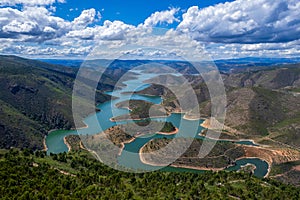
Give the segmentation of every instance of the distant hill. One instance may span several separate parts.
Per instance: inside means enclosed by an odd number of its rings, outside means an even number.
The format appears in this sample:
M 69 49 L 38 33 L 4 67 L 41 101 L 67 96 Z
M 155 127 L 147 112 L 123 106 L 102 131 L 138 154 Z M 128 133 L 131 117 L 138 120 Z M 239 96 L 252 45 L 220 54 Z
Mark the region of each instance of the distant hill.
M 225 125 L 235 129 L 241 133 L 236 135 L 237 138 L 260 138 L 261 142 L 268 144 L 279 144 L 283 143 L 298 148 L 300 148 L 300 71 L 300 64 L 274 66 L 268 69 L 248 71 L 249 72 L 231 73 L 223 73 L 222 75 L 227 95 L 226 118 Z M 210 116 L 210 98 L 208 89 L 203 79 L 198 76 L 186 76 L 193 87 L 197 96 L 200 107 L 201 116 L 206 117 Z M 167 110 L 175 111 L 179 109 L 179 104 L 176 98 L 168 89 L 161 85 L 153 84 L 152 86 L 138 93 L 142 94 L 161 95 L 164 99 L 163 103 Z M 170 75 L 163 75 L 152 79 L 153 80 L 148 82 L 160 83 L 164 83 L 164 81 L 172 82 L 176 82 L 177 77 Z
M 272 167 L 271 175 L 280 180 L 298 185 L 299 179 L 299 162 L 295 152 L 299 152 L 300 144 L 300 64 L 287 64 L 263 67 L 251 67 L 251 70 L 246 69 L 225 72 L 221 73 L 224 83 L 227 96 L 227 114 L 222 139 L 251 139 L 262 145 L 268 145 L 274 154 L 264 153 L 268 156 L 271 155 Z M 72 91 L 75 78 L 79 68 L 75 66 L 71 67 L 11 56 L 0 56 L 0 85 L 1 89 L 0 98 L 0 148 L 9 148 L 14 147 L 36 149 L 43 149 L 43 137 L 52 129 L 69 129 L 74 127 L 71 105 L 72 105 Z M 112 90 L 117 82 L 128 70 L 140 65 L 151 64 L 151 61 L 124 61 L 116 60 L 105 71 L 96 89 L 96 104 L 109 100 L 110 96 L 102 92 Z M 194 89 L 197 96 L 202 117 L 209 117 L 211 108 L 209 91 L 202 77 L 193 75 L 193 69 L 188 63 L 172 61 L 159 61 L 183 73 Z M 142 94 L 159 95 L 163 97 L 163 105 L 168 112 L 178 111 L 180 107 L 175 95 L 162 85 L 154 84 L 138 93 Z M 178 77 L 172 75 L 161 75 L 152 79 L 153 83 L 176 82 Z M 89 73 L 93 74 L 101 66 L 101 62 L 108 62 L 103 60 L 88 61 Z M 157 69 L 151 68 L 147 72 L 155 73 L 168 68 Z M 255 155 L 263 151 L 251 152 L 248 147 L 246 154 Z M 90 80 L 83 80 L 87 87 L 92 84 Z M 79 102 L 84 107 L 86 103 L 79 98 Z M 147 113 L 148 108 L 142 111 Z M 134 76 L 133 71 L 129 75 Z M 193 111 L 190 114 L 192 118 Z
M 60 65 L 65 62 L 52 60 L 55 64 L 51 64 L 35 60 L 31 60 L 13 56 L 0 56 L 0 86 L 2 90 L 0 94 L 0 137 L 3 138 L 0 143 L 0 147 L 8 148 L 12 146 L 42 149 L 42 139 L 50 129 L 62 128 L 68 129 L 74 126 L 71 108 L 71 97 L 73 84 L 78 68 L 79 60 L 74 61 L 75 65 L 66 63 L 72 67 Z M 250 70 L 241 70 L 234 73 L 222 73 L 228 98 L 227 119 L 225 124 L 249 135 L 263 136 L 269 134 L 275 140 L 297 146 L 299 129 L 297 121 L 299 117 L 299 98 L 298 94 L 300 90 L 300 64 L 270 66 L 266 68 L 254 67 Z M 115 60 L 105 72 L 97 88 L 97 103 L 103 102 L 109 99 L 109 95 L 104 95 L 103 91 L 112 90 L 116 82 L 129 70 L 140 65 L 151 64 L 151 61 L 131 60 L 133 61 Z M 202 115 L 209 115 L 209 95 L 208 90 L 202 78 L 197 76 L 193 76 L 193 69 L 188 63 L 176 61 L 159 61 L 159 64 L 163 64 L 184 73 L 193 86 L 202 108 Z M 175 110 L 178 106 L 173 94 L 160 86 L 154 85 L 143 92 L 165 97 L 164 104 L 170 111 Z M 90 68 L 91 73 L 108 60 L 92 60 L 84 64 Z M 223 62 L 239 63 L 254 61 L 249 58 Z M 286 133 L 297 139 L 290 140 Z M 156 72 L 154 68 L 148 72 Z M 175 79 L 171 76 L 168 80 Z
M 0 148 L 19 147 L 27 147 L 40 150 L 43 146 L 42 139 L 50 129 L 69 129 L 74 127 L 72 112 L 72 93 L 73 83 L 78 69 L 73 68 L 60 65 L 55 65 L 33 60 L 26 59 L 14 56 L 0 56 L 0 86 L 1 90 L 0 97 Z M 105 89 L 109 89 L 114 87 L 113 85 L 116 81 L 106 77 L 107 83 L 111 82 L 112 85 L 108 84 L 104 83 L 98 86 Z M 108 100 L 110 96 L 102 94 L 100 90 L 96 96 L 98 103 Z
M 284 64 L 295 64 L 300 63 L 300 58 L 273 58 L 253 57 L 244 57 L 246 58 L 227 59 L 219 60 L 215 60 L 214 62 L 220 71 L 225 72 L 232 72 L 251 71 L 257 69 L 261 70 L 263 69 L 267 69 L 271 67 L 279 67 Z
M 209 64 L 213 61 L 220 71 L 225 72 L 236 72 L 258 70 L 267 69 L 271 67 L 279 67 L 284 64 L 295 64 L 300 63 L 300 57 L 290 58 L 281 58 L 247 57 L 243 57 L 245 58 L 226 59 L 212 60 L 208 62 Z M 82 64 L 86 62 L 99 62 L 97 63 L 106 62 L 111 62 L 113 61 L 107 60 L 93 60 L 89 61 L 81 60 L 75 60 L 53 59 L 40 59 L 40 61 L 55 64 L 63 65 L 78 68 Z M 192 68 L 192 66 L 183 61 L 166 61 L 163 60 L 159 61 L 154 62 L 163 65 L 168 66 L 186 74 L 197 73 Z M 141 64 L 148 64 L 152 62 L 149 60 L 114 60 L 113 63 L 113 66 L 118 67 L 122 66 L 124 68 L 131 69 Z
M 227 93 L 227 102 L 228 100 L 226 123 L 227 125 L 245 133 L 249 137 L 253 137 L 254 135 L 265 136 L 268 141 L 273 140 L 287 144 L 299 148 L 300 137 L 300 129 L 299 125 L 300 117 L 300 65 L 293 65 L 293 68 L 286 68 L 286 64 L 277 69 L 267 70 L 252 72 L 248 72 L 237 74 L 230 74 L 224 77 L 224 81 L 227 88 L 230 88 Z

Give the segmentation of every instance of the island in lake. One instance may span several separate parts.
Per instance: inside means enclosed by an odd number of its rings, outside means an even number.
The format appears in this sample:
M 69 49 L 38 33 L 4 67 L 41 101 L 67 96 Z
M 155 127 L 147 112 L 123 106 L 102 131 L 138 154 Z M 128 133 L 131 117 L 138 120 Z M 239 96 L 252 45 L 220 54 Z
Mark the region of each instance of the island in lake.
M 170 160 L 175 161 L 167 165 L 169 170 L 175 170 L 171 167 L 175 167 L 179 170 L 188 169 L 223 170 L 238 170 L 248 163 L 256 167 L 251 169 L 255 175 L 272 177 L 289 182 L 295 182 L 294 174 L 298 174 L 300 155 L 297 133 L 298 129 L 298 121 L 299 99 L 297 95 L 297 82 L 299 75 L 298 65 L 288 66 L 283 65 L 265 70 L 264 68 L 246 72 L 242 70 L 232 73 L 223 73 L 222 77 L 226 91 L 227 99 L 227 109 L 225 123 L 222 129 L 217 129 L 218 119 L 211 118 L 211 104 L 209 92 L 204 80 L 198 75 L 186 73 L 184 76 L 192 86 L 198 99 L 198 105 L 190 110 L 180 106 L 178 99 L 184 95 L 184 91 L 175 95 L 166 86 L 155 84 L 163 81 L 178 82 L 178 76 L 173 74 L 150 74 L 148 70 L 133 71 L 116 91 L 115 96 L 106 99 L 97 106 L 96 118 L 101 124 L 103 130 L 97 130 L 92 119 L 93 115 L 84 119 L 86 127 L 77 131 L 82 141 L 86 148 L 93 152 L 106 150 L 112 152 L 114 163 L 127 167 L 135 167 L 130 163 L 137 163 L 136 166 L 140 168 L 148 168 L 163 165 L 157 161 L 166 155 L 163 148 L 170 140 L 178 142 L 177 148 L 182 148 L 181 143 L 190 138 L 194 138 L 193 144 L 194 150 L 189 149 L 177 158 L 171 154 L 168 154 Z M 76 131 L 65 131 L 63 132 L 53 132 L 46 137 L 46 144 L 49 152 L 57 153 L 69 150 L 63 141 L 63 137 L 76 133 Z M 205 141 L 216 141 L 216 148 L 223 148 L 223 152 L 214 156 L 215 149 L 204 158 L 194 158 L 202 151 L 194 147 Z M 103 93 L 104 97 L 112 95 L 108 87 Z M 125 160 L 127 152 L 133 152 L 135 156 Z M 141 85 L 140 90 L 131 90 L 137 85 Z M 200 119 L 196 112 L 198 106 L 201 114 Z M 172 123 L 170 132 L 163 130 L 168 127 Z M 105 160 L 105 156 L 109 159 L 108 155 L 100 155 L 101 159 Z M 287 165 L 290 172 L 283 172 Z M 293 81 L 287 80 L 286 76 L 292 77 Z M 176 151 L 176 147 L 167 151 Z M 108 139 L 103 145 L 103 138 Z M 127 131 L 123 132 L 125 126 L 127 126 Z M 177 68 L 176 63 L 171 63 Z M 114 110 L 114 115 L 109 111 Z M 147 127 L 152 123 L 153 127 Z

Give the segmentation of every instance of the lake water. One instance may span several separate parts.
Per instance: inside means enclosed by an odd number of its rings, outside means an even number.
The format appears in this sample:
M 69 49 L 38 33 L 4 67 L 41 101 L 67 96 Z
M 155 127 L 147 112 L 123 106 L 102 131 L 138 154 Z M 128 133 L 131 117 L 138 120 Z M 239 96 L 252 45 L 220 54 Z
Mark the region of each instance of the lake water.
M 87 134 L 91 135 L 99 133 L 113 126 L 117 125 L 117 123 L 110 121 L 110 118 L 130 113 L 128 109 L 118 108 L 115 105 L 120 102 L 132 99 L 148 101 L 156 104 L 160 104 L 162 100 L 160 96 L 150 96 L 133 94 L 133 95 L 125 93 L 128 92 L 137 91 L 149 87 L 149 85 L 142 82 L 158 75 L 149 73 L 138 75 L 136 79 L 125 81 L 126 86 L 119 90 L 112 92 L 106 92 L 109 94 L 119 98 L 100 104 L 98 107 L 101 111 L 84 119 L 85 124 L 89 127 L 71 131 L 60 130 L 51 132 L 46 139 L 46 144 L 48 148 L 48 153 L 59 153 L 68 151 L 67 147 L 64 143 L 63 138 L 68 135 L 73 134 Z M 198 124 L 202 123 L 202 120 L 187 120 L 183 119 L 183 114 L 178 113 L 174 113 L 165 118 L 155 118 L 151 120 L 172 122 L 175 126 L 179 128 L 179 132 L 175 135 L 148 134 L 148 135 L 136 138 L 133 142 L 126 144 L 122 153 L 118 158 L 119 164 L 128 168 L 150 170 L 160 169 L 158 167 L 147 165 L 141 162 L 138 153 L 141 147 L 154 138 L 167 138 L 182 137 L 203 139 L 203 137 L 198 135 L 203 128 Z M 261 178 L 267 174 L 268 166 L 266 162 L 256 158 L 244 158 L 246 159 L 241 159 L 236 162 L 237 165 L 228 169 L 229 170 L 238 170 L 243 165 L 250 163 L 256 165 L 256 169 L 253 174 Z M 176 171 L 203 172 L 200 170 L 170 167 L 164 167 L 162 171 Z M 244 140 L 236 143 L 247 145 L 258 146 L 251 141 Z M 129 120 L 129 121 L 118 122 L 118 124 L 134 122 Z M 140 71 L 136 71 L 136 73 L 140 73 Z

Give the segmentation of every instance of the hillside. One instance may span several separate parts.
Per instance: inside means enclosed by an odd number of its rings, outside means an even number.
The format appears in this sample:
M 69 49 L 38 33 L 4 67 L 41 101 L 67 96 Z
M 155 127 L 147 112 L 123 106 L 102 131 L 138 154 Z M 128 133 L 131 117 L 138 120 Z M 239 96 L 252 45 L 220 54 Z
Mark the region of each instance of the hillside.
M 300 195 L 300 189 L 293 186 L 288 185 L 269 179 L 258 179 L 246 173 L 227 172 L 223 171 L 219 172 L 208 172 L 201 174 L 197 173 L 163 172 L 159 172 L 140 173 L 136 174 L 113 170 L 97 161 L 87 152 L 83 150 L 67 153 L 54 154 L 50 156 L 46 156 L 43 152 L 20 151 L 12 149 L 11 151 L 0 151 L 0 194 L 2 199 L 47 199 L 141 199 L 230 199 L 298 199 Z
M 299 148 L 299 135 L 300 97 L 300 64 L 286 65 L 279 66 L 265 70 L 260 70 L 238 73 L 222 74 L 222 76 L 225 87 L 227 99 L 225 125 L 229 127 L 237 130 L 236 138 L 260 138 L 263 143 L 271 143 L 282 142 L 295 147 Z M 162 85 L 152 84 L 150 87 L 138 92 L 139 94 L 158 95 L 163 96 L 163 105 L 169 111 L 175 111 L 181 108 L 174 94 L 166 87 L 167 83 L 176 83 L 178 77 L 170 75 L 162 75 L 147 82 L 162 83 Z M 185 76 L 194 89 L 197 96 L 200 107 L 201 117 L 209 117 L 211 108 L 209 92 L 206 85 L 201 77 L 196 76 Z M 181 94 L 175 94 L 180 97 Z
M 272 167 L 271 171 L 272 177 L 285 182 L 295 184 L 299 184 L 299 172 L 300 128 L 300 88 L 299 84 L 300 80 L 300 64 L 293 65 L 284 65 L 270 68 L 266 70 L 260 70 L 238 73 L 222 74 L 227 97 L 225 126 L 222 131 L 221 138 L 233 140 L 250 139 L 263 146 L 258 148 L 245 148 L 247 157 L 257 157 L 269 162 Z M 201 116 L 209 119 L 211 106 L 209 94 L 206 85 L 201 77 L 192 77 L 186 76 L 190 83 L 193 87 L 198 98 L 198 102 L 200 107 Z M 164 85 L 153 84 L 148 88 L 137 93 L 141 94 L 160 95 L 163 99 L 163 106 L 170 112 L 182 109 L 175 97 Z M 172 82 L 176 82 L 176 77 L 168 75 L 165 77 L 161 76 L 150 81 L 156 83 L 165 81 Z M 205 127 L 214 130 L 211 120 L 205 120 Z M 194 162 L 188 165 L 193 166 Z M 192 110 L 189 114 L 193 114 Z M 151 161 L 151 158 L 146 161 Z
M 0 56 L 0 86 L 2 90 L 0 94 L 0 136 L 2 140 L 0 143 L 0 148 L 19 147 L 24 148 L 43 149 L 43 144 L 42 140 L 49 130 L 54 129 L 67 129 L 74 128 L 74 125 L 71 107 L 72 103 L 71 99 L 73 83 L 79 66 L 68 67 L 60 65 L 45 63 L 40 61 L 21 58 L 14 56 L 3 56 Z M 136 61 L 116 60 L 104 72 L 98 84 L 96 94 L 96 103 L 100 103 L 110 99 L 109 95 L 104 95 L 103 91 L 113 90 L 116 82 L 130 69 L 142 64 L 152 63 L 149 61 Z M 93 75 L 98 69 L 102 70 L 101 66 L 105 60 L 84 61 L 88 73 Z M 192 69 L 185 63 L 170 62 L 160 61 L 163 63 L 187 73 L 191 73 Z M 81 79 L 87 87 L 94 84 L 91 80 Z M 82 98 L 80 102 L 83 108 L 86 106 Z M 128 78 L 135 74 L 130 72 Z M 90 113 L 83 113 L 82 117 L 86 115 Z
M 78 69 L 58 65 L 54 65 L 38 61 L 25 59 L 13 56 L 0 56 L 0 85 L 1 89 L 0 98 L 0 136 L 1 140 L 0 144 L 0 148 L 19 147 L 27 147 L 35 149 L 43 149 L 43 138 L 50 129 L 69 129 L 74 127 L 72 112 L 72 89 L 74 80 Z M 104 95 L 99 91 L 96 96 L 98 103 L 106 101 L 111 97 Z M 105 84 L 109 88 L 113 88 L 109 84 Z M 116 83 L 112 79 L 111 82 Z
M 299 126 L 300 104 L 299 93 L 297 92 L 300 87 L 300 66 L 293 68 L 285 68 L 238 74 L 230 74 L 224 79 L 225 85 L 228 89 L 227 94 L 227 108 L 225 125 L 235 129 L 243 135 L 239 136 L 245 138 L 260 138 L 259 141 L 266 144 L 279 145 L 286 144 L 299 149 L 299 138 L 300 131 Z M 209 111 L 210 106 L 208 102 L 202 111 Z M 209 112 L 206 113 L 208 116 Z
M 111 120 L 116 121 L 120 120 L 137 119 L 142 119 L 149 118 L 149 109 L 151 109 L 151 116 L 153 117 L 162 116 L 166 116 L 165 110 L 161 107 L 152 103 L 146 101 L 140 100 L 131 100 L 122 102 L 116 104 L 116 107 L 121 108 L 126 108 L 127 105 L 129 110 L 130 110 L 130 114 L 126 115 L 123 115 L 112 118 Z
M 0 96 L 0 135 L 1 139 L 0 148 L 16 147 L 38 149 L 43 149 L 43 139 L 49 130 L 58 128 L 67 129 L 74 127 L 71 105 L 71 97 L 73 84 L 78 68 L 44 63 L 39 61 L 29 60 L 12 56 L 0 56 L 0 85 L 2 89 Z M 222 74 L 227 96 L 227 117 L 225 122 L 226 128 L 221 137 L 225 139 L 252 139 L 261 144 L 269 145 L 273 147 L 299 149 L 299 130 L 300 104 L 299 100 L 300 82 L 300 69 L 299 64 L 271 67 L 266 70 L 253 70 L 245 72 Z M 98 86 L 96 97 L 97 103 L 103 102 L 110 99 L 109 95 L 104 95 L 103 91 L 110 90 L 122 75 L 129 69 L 141 63 L 137 61 L 133 61 L 126 64 L 127 61 L 116 61 L 105 72 Z M 206 85 L 200 76 L 186 74 L 185 77 L 195 90 L 201 110 L 201 116 L 207 118 L 210 114 L 210 96 Z M 166 87 L 154 83 L 150 87 L 136 93 L 163 96 L 162 104 L 168 113 L 181 110 L 174 94 Z M 142 101 L 136 101 L 122 102 L 117 105 L 121 107 L 128 104 L 133 118 L 143 118 L 148 117 L 148 111 L 152 104 Z M 161 75 L 149 81 L 160 83 L 166 84 L 181 81 L 172 75 Z M 99 66 L 99 61 L 88 61 L 89 73 L 93 73 Z M 172 67 L 183 64 L 171 62 Z M 288 159 L 278 163 L 293 161 L 295 159 Z M 83 80 L 89 88 L 90 82 Z M 85 105 L 84 100 L 82 100 L 82 109 Z M 179 71 L 185 69 L 179 67 Z M 130 76 L 135 75 L 131 72 Z

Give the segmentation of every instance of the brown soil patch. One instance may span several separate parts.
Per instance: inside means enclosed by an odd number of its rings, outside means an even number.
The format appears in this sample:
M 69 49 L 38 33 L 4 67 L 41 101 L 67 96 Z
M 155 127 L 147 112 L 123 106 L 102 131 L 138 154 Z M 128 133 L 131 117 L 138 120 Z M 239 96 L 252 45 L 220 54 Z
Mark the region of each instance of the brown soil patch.
M 258 147 L 253 147 L 245 146 L 243 147 L 246 153 L 246 157 L 257 157 L 262 159 L 268 162 L 269 163 L 274 163 L 278 164 L 288 162 L 299 160 L 300 160 L 300 152 L 296 150 L 284 148 L 273 149 Z
M 297 171 L 300 171 L 300 165 L 296 165 L 298 166 L 294 166 L 293 169 Z

